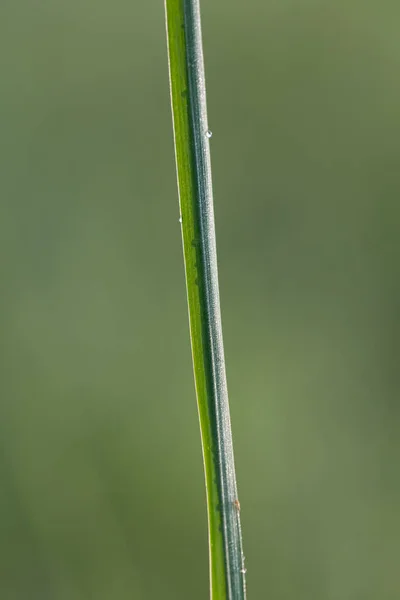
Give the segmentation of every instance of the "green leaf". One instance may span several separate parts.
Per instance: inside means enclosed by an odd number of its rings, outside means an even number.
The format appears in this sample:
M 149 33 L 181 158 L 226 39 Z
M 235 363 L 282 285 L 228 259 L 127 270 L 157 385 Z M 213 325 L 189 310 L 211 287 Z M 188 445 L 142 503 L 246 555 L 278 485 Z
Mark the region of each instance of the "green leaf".
M 200 423 L 207 495 L 210 561 L 211 600 L 244 600 L 246 596 L 244 558 L 242 550 L 241 530 L 234 461 L 221 323 L 209 144 L 211 133 L 208 128 L 199 0 L 165 0 L 172 109 L 185 269 L 194 373 Z

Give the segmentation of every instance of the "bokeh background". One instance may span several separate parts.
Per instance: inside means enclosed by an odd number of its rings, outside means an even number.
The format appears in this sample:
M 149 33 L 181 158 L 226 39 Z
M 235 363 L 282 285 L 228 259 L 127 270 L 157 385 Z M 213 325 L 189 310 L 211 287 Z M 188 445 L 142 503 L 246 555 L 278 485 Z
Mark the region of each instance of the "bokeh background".
M 169 101 L 163 3 L 126 0 L 2 0 L 0 7 L 0 271 L 0 597 L 5 600 L 203 600 L 209 596 L 205 501 L 200 443 L 191 366 Z M 250 598 L 278 600 L 397 600 L 400 596 L 399 354 L 400 348 L 400 69 L 399 4 L 390 0 L 202 0 L 203 22 L 214 177 L 222 308 L 232 415 Z

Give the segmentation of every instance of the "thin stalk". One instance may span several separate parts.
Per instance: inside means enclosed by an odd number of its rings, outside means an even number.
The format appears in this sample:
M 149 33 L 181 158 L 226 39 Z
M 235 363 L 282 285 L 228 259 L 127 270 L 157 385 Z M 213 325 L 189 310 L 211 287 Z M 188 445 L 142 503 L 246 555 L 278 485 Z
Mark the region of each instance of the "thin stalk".
M 210 561 L 211 600 L 244 600 L 246 596 L 244 562 L 233 450 L 221 322 L 214 217 L 209 140 L 211 133 L 208 126 L 199 0 L 165 0 L 171 96 L 183 245 L 193 363 L 203 452 L 207 497 Z

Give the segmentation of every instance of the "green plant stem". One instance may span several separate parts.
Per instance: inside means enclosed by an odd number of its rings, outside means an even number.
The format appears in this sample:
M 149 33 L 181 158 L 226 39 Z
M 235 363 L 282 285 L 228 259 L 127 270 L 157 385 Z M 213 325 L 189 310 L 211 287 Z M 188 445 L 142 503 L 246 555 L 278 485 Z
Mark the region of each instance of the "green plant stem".
M 165 0 L 171 96 L 183 243 L 193 362 L 203 451 L 207 496 L 209 534 L 211 594 L 212 600 L 244 600 L 246 596 L 245 585 L 245 573 L 234 461 L 221 323 L 213 203 L 209 142 L 199 0 Z

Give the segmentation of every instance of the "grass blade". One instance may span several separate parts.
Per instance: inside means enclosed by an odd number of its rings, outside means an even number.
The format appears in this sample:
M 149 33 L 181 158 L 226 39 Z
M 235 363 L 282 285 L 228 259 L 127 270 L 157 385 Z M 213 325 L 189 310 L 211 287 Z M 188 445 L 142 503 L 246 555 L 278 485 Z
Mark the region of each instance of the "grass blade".
M 200 423 L 207 494 L 210 558 L 211 600 L 244 600 L 246 596 L 244 563 L 233 451 L 221 323 L 209 143 L 211 133 L 208 128 L 199 0 L 165 0 L 172 108 L 185 268 L 193 362 Z

